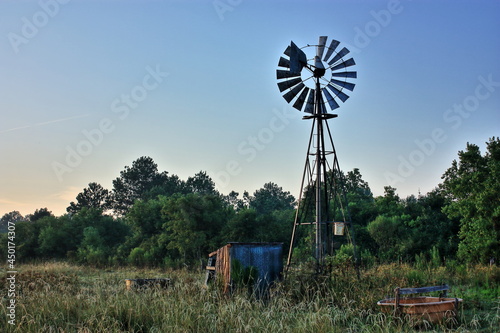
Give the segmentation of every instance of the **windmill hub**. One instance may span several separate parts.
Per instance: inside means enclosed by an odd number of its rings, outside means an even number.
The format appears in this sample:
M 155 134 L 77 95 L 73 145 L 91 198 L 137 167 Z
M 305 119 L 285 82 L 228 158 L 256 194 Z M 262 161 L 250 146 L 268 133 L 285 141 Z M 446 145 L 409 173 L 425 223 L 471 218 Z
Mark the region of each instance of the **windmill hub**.
M 326 70 L 321 60 L 318 56 L 315 56 L 314 67 L 313 73 L 315 78 L 320 78 L 324 76 L 326 72 Z

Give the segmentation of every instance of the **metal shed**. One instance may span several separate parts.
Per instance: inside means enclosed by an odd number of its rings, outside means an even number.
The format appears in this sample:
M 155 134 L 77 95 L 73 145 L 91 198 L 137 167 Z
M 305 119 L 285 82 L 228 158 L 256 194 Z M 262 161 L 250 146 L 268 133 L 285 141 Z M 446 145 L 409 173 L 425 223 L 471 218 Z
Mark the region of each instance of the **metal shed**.
M 216 251 L 210 253 L 207 266 L 207 271 L 206 284 L 215 279 L 222 279 L 223 288 L 226 293 L 230 291 L 239 284 L 243 284 L 252 287 L 254 292 L 260 295 L 265 294 L 273 283 L 281 278 L 283 269 L 283 243 L 247 243 L 231 242 Z

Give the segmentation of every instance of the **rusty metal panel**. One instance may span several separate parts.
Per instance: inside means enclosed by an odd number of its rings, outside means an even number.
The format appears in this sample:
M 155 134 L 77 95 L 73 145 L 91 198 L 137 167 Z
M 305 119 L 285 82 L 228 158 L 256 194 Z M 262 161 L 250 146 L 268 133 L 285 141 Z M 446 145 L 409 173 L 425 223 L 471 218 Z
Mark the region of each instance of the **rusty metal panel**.
M 216 251 L 216 262 L 215 267 L 217 279 L 222 278 L 223 283 L 224 287 L 224 292 L 228 292 L 230 284 L 231 278 L 231 260 L 229 250 L 231 243 L 221 248 Z

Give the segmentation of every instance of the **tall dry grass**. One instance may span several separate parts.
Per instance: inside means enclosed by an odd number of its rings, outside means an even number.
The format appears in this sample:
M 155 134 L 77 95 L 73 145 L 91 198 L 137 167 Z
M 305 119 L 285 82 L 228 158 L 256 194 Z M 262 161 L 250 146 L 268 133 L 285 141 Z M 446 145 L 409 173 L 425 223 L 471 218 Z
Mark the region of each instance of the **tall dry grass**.
M 216 286 L 208 288 L 203 286 L 203 272 L 173 271 L 154 269 L 114 268 L 99 269 L 62 263 L 46 263 L 19 267 L 17 290 L 16 325 L 7 324 L 7 301 L 5 276 L 1 282 L 3 298 L 0 309 L 0 332 L 242 332 L 412 332 L 416 331 L 447 332 L 498 332 L 500 327 L 500 269 L 496 267 L 465 267 L 452 271 L 443 267 L 418 270 L 408 265 L 382 265 L 361 271 L 360 281 L 351 268 L 335 269 L 328 275 L 319 276 L 298 271 L 289 272 L 287 278 L 273 289 L 268 298 L 260 299 L 248 294 L 247 290 L 237 291 L 230 297 L 223 295 Z M 375 303 L 391 293 L 396 286 L 404 287 L 428 285 L 447 282 L 452 287 L 451 296 L 464 298 L 464 306 L 456 322 L 439 325 L 414 327 L 402 319 L 381 313 Z M 128 278 L 161 278 L 172 278 L 172 285 L 166 289 L 152 288 L 141 291 L 126 291 L 124 280 Z

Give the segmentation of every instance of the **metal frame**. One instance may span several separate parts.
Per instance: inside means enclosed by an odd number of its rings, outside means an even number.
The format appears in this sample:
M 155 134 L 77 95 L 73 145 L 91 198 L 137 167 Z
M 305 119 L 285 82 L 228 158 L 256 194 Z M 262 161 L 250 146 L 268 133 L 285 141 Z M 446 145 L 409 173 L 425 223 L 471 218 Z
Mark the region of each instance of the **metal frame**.
M 302 117 L 306 120 L 313 119 L 312 125 L 298 202 L 287 261 L 287 270 L 291 264 L 296 235 L 297 227 L 301 225 L 315 225 L 315 241 L 314 254 L 317 264 L 317 270 L 322 271 L 325 264 L 325 256 L 333 254 L 333 221 L 330 215 L 330 200 L 338 204 L 342 215 L 342 222 L 349 226 L 354 249 L 354 255 L 357 267 L 357 255 L 353 229 L 347 203 L 347 198 L 345 190 L 345 182 L 342 175 L 329 126 L 328 119 L 335 118 L 339 115 L 323 112 L 320 91 L 321 87 L 319 81 L 320 77 L 316 77 L 315 109 L 313 115 Z M 301 222 L 302 202 L 304 191 L 314 187 L 315 209 L 315 222 Z M 327 161 L 331 154 L 333 158 L 331 166 Z M 312 162 L 309 156 L 315 156 Z

